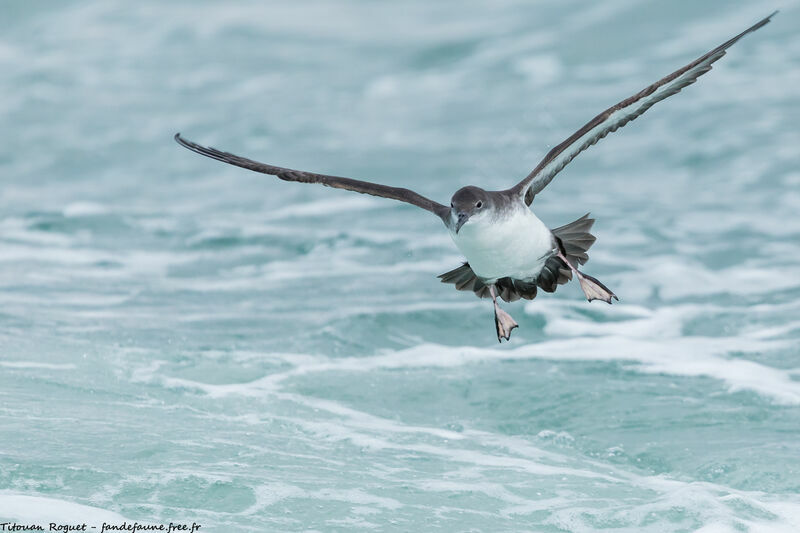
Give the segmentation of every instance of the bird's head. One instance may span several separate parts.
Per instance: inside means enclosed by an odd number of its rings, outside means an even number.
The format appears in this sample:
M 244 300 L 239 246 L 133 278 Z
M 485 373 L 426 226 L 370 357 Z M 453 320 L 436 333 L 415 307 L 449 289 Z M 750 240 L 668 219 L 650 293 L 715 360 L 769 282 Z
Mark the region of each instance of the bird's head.
M 454 194 L 451 200 L 450 211 L 450 226 L 456 234 L 468 221 L 474 222 L 484 218 L 490 211 L 493 207 L 491 196 L 484 190 L 474 186 L 468 186 L 460 189 Z

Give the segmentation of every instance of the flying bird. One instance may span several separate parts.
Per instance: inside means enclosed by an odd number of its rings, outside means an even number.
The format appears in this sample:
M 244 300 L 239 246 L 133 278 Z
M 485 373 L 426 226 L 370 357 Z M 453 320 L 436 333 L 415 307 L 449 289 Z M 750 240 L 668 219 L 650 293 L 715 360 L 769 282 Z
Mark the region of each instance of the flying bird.
M 498 297 L 507 302 L 535 298 L 539 289 L 550 293 L 576 276 L 588 301 L 601 300 L 610 304 L 617 296 L 601 282 L 577 268 L 588 261 L 587 251 L 596 240 L 590 231 L 594 222 L 587 214 L 571 223 L 551 230 L 530 209 L 533 200 L 571 160 L 584 150 L 641 115 L 656 103 L 678 93 L 711 69 L 713 64 L 726 54 L 726 50 L 746 35 L 766 25 L 777 11 L 695 60 L 600 113 L 565 140 L 553 148 L 523 180 L 507 190 L 488 191 L 476 186 L 466 186 L 455 192 L 448 207 L 410 190 L 348 178 L 296 170 L 266 164 L 191 142 L 177 133 L 174 138 L 181 145 L 204 156 L 257 172 L 276 176 L 282 180 L 323 185 L 405 202 L 429 211 L 441 219 L 466 260 L 460 267 L 439 276 L 444 283 L 454 284 L 457 290 L 472 291 L 480 298 L 492 297 L 495 323 L 498 341 L 507 340 L 518 323 L 497 304 Z

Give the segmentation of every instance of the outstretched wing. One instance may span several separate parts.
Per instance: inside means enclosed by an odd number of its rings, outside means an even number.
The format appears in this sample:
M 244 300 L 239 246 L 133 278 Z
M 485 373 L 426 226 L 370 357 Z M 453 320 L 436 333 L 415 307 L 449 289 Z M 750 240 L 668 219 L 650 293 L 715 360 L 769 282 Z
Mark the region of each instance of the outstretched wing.
M 634 95 L 605 110 L 560 144 L 553 148 L 530 174 L 511 190 L 524 196 L 526 204 L 530 205 L 534 196 L 547 186 L 557 173 L 581 152 L 601 139 L 641 115 L 656 103 L 669 97 L 695 82 L 699 76 L 711 70 L 712 64 L 725 55 L 727 49 L 744 36 L 766 25 L 777 12 L 776 11 L 731 39 L 685 66 L 663 78 Z
M 262 173 L 277 176 L 280 180 L 307 183 L 317 183 L 322 185 L 396 200 L 408 203 L 432 212 L 444 220 L 449 216 L 449 209 L 445 206 L 429 199 L 409 189 L 392 187 L 348 178 L 301 171 L 269 165 L 198 144 L 185 139 L 178 132 L 174 137 L 179 144 L 199 154 L 236 166 Z

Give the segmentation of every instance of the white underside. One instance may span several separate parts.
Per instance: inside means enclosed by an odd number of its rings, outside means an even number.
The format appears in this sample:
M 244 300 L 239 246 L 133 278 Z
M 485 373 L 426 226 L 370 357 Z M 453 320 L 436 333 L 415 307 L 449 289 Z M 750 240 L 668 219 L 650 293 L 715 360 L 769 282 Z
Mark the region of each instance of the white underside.
M 458 234 L 450 232 L 453 241 L 466 258 L 475 274 L 484 280 L 493 281 L 499 278 L 506 277 L 523 280 L 535 279 L 553 250 L 551 231 L 544 224 L 528 207 L 522 205 L 505 219 L 492 219 L 488 216 L 468 221 L 460 230 Z

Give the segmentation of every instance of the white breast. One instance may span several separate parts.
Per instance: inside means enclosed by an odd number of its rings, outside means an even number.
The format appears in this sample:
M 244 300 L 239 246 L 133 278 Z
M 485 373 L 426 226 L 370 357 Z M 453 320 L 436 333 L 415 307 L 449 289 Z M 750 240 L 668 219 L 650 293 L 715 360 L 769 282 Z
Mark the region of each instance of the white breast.
M 450 233 L 456 245 L 465 256 L 473 271 L 480 277 L 487 280 L 509 277 L 516 279 L 531 279 L 536 277 L 553 249 L 551 232 L 544 224 L 527 206 L 522 205 L 506 217 L 494 219 L 489 215 L 466 222 L 457 235 L 452 230 Z

